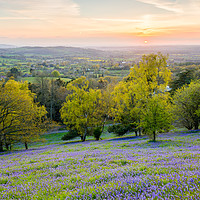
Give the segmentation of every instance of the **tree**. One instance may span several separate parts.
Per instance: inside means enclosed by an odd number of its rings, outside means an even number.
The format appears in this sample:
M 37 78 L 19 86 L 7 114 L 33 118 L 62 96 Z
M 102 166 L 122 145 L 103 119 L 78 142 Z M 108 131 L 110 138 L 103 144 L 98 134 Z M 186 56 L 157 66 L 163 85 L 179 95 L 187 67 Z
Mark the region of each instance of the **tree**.
M 0 83 L 0 151 L 3 151 L 3 146 L 6 146 L 6 149 L 8 149 L 12 142 L 23 141 L 27 140 L 28 143 L 27 138 L 32 138 L 34 141 L 33 137 L 37 138 L 38 133 L 42 131 L 41 120 L 45 117 L 46 111 L 44 107 L 41 107 L 34 103 L 34 95 L 28 88 L 27 82 L 23 83 L 17 82 L 13 80 L 10 80 L 5 83 L 3 82 Z
M 56 70 L 55 70 L 51 72 L 51 75 L 54 77 L 59 77 L 60 75 L 60 73 Z
M 29 87 L 32 92 L 36 93 L 35 101 L 37 101 L 40 105 L 44 105 L 45 106 L 48 113 L 47 112 L 47 117 L 54 121 L 58 121 L 57 122 L 61 121 L 60 114 L 60 110 L 62 106 L 62 105 L 65 101 L 65 99 L 68 93 L 66 92 L 68 92 L 66 88 L 67 83 L 60 79 L 57 79 L 51 80 L 42 76 L 37 78 L 37 82 L 33 84 L 29 84 Z
M 170 82 L 171 91 L 169 91 L 173 94 L 176 90 L 180 88 L 186 84 L 190 84 L 190 82 L 196 78 L 195 75 L 195 69 L 193 68 L 187 68 L 185 69 L 179 73 L 177 75 L 176 73 L 176 78 Z
M 198 129 L 200 120 L 200 115 L 199 117 L 200 109 L 200 82 L 198 81 L 193 81 L 188 85 L 186 85 L 176 91 L 173 97 L 173 112 L 176 117 L 176 119 L 180 125 L 184 126 L 185 127 L 189 130 L 193 129 Z
M 156 133 L 162 129 L 166 128 L 164 125 L 165 123 L 160 121 L 160 124 L 153 127 L 151 125 L 151 121 L 149 121 L 147 116 L 155 115 L 156 120 L 164 111 L 165 107 L 162 106 L 162 104 L 166 104 L 167 101 L 162 101 L 161 98 L 165 99 L 166 92 L 166 88 L 170 79 L 171 73 L 167 66 L 167 57 L 162 55 L 163 54 L 159 53 L 155 54 L 144 55 L 138 65 L 135 65 L 131 70 L 130 74 L 124 79 L 123 79 L 115 89 L 115 100 L 116 104 L 114 109 L 116 114 L 115 115 L 116 119 L 120 122 L 125 124 L 129 123 L 136 127 L 140 130 L 141 129 L 148 131 L 149 135 L 153 134 L 155 140 Z M 150 109 L 152 103 L 155 99 L 159 100 L 159 104 L 157 106 L 157 110 Z M 168 123 L 168 117 L 166 123 Z
M 46 120 L 45 122 L 46 117 L 47 116 L 45 116 L 47 112 L 46 113 L 45 107 L 41 107 L 36 104 L 33 104 L 31 109 L 29 109 L 29 111 L 30 113 L 28 118 L 22 118 L 20 122 L 22 126 L 23 123 L 23 130 L 18 133 L 17 138 L 18 136 L 18 141 L 24 143 L 26 149 L 28 149 L 28 143 L 30 143 L 35 142 L 40 140 L 40 135 L 46 131 Z
M 12 67 L 8 73 L 7 72 L 7 77 L 12 77 L 16 78 L 21 75 L 21 73 L 15 66 L 13 69 Z
M 69 89 L 70 93 L 66 98 L 66 101 L 61 109 L 61 117 L 63 121 L 63 123 L 67 125 L 70 129 L 75 130 L 77 130 L 78 134 L 82 137 L 82 141 L 85 141 L 86 137 L 93 128 L 99 126 L 101 122 L 100 120 L 101 116 L 99 114 L 99 110 L 101 102 L 101 91 L 99 90 L 89 89 L 88 84 L 89 86 L 89 82 L 85 77 L 81 77 L 68 84 L 67 89 Z
M 126 126 L 130 127 L 135 130 L 136 136 L 138 131 L 137 126 L 140 120 L 139 111 L 136 105 L 135 92 L 131 86 L 132 84 L 132 82 L 125 79 L 119 83 L 115 88 L 113 94 L 114 108 L 113 106 L 112 112 L 115 117 L 115 122 L 117 122 L 121 123 Z
M 169 112 L 170 108 L 170 104 L 169 104 L 167 96 L 162 94 L 158 94 L 149 99 L 144 109 L 142 118 L 141 125 L 143 128 L 144 133 L 145 133 L 151 137 L 153 141 L 156 141 L 156 134 L 168 131 L 171 127 L 172 117 L 171 113 Z
M 162 93 L 166 91 L 166 88 L 168 84 L 171 79 L 171 73 L 169 69 L 167 67 L 167 57 L 163 55 L 160 53 L 156 54 L 154 54 L 144 55 L 139 63 L 139 65 L 136 65 L 132 68 L 129 76 L 128 79 L 130 79 L 134 86 L 135 94 L 135 98 L 139 100 L 146 100 L 151 97 L 155 94 Z

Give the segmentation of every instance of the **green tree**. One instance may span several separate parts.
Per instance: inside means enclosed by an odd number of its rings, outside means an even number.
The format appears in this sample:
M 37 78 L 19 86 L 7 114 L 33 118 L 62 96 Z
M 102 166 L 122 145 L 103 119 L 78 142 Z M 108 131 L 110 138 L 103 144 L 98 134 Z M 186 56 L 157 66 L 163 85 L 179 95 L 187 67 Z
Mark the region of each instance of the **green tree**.
M 47 117 L 54 121 L 58 121 L 57 122 L 61 121 L 60 114 L 60 110 L 62 106 L 62 105 L 65 101 L 66 96 L 68 95 L 68 92 L 66 88 L 67 83 L 63 81 L 60 79 L 54 79 L 52 80 L 42 76 L 43 77 L 37 77 L 37 82 L 33 84 L 30 84 L 29 87 L 32 92 L 36 94 L 35 101 L 36 101 L 41 104 L 39 105 L 43 105 L 45 106 L 48 113 L 47 112 Z
M 167 57 L 163 55 L 160 53 L 156 54 L 154 54 L 144 55 L 139 63 L 139 65 L 135 65 L 131 70 L 130 74 L 128 78 L 129 79 L 133 82 L 135 90 L 135 97 L 136 99 L 145 100 L 152 97 L 155 94 L 165 92 L 166 88 L 168 84 L 171 79 L 171 73 L 167 66 Z
M 28 149 L 28 144 L 31 143 L 42 140 L 40 138 L 40 137 L 46 130 L 47 125 L 46 122 L 46 113 L 47 113 L 44 106 L 38 106 L 37 104 L 33 104 L 31 108 L 30 110 L 29 108 L 29 117 L 27 118 L 21 118 L 20 123 L 23 124 L 23 128 L 22 131 L 18 132 L 17 136 L 17 140 L 20 142 L 24 143 L 26 149 Z
M 56 70 L 55 70 L 51 72 L 51 75 L 54 77 L 59 77 L 60 75 L 60 73 Z
M 200 120 L 200 115 L 199 117 L 200 109 L 200 82 L 198 81 L 193 81 L 188 85 L 186 85 L 176 91 L 173 97 L 173 113 L 174 113 L 179 124 L 185 127 L 189 130 L 193 129 L 198 129 Z
M 131 70 L 130 74 L 124 79 L 123 79 L 115 89 L 115 100 L 116 104 L 113 110 L 114 110 L 115 116 L 118 121 L 124 123 L 128 123 L 140 129 L 146 130 L 146 134 L 148 129 L 148 135 L 153 135 L 153 139 L 156 140 L 156 133 L 165 128 L 165 123 L 158 120 L 159 124 L 153 127 L 151 126 L 151 122 L 149 121 L 147 116 L 156 115 L 155 118 L 156 119 L 160 118 L 160 115 L 166 111 L 162 110 L 166 108 L 160 105 L 164 104 L 168 101 L 161 101 L 161 99 L 165 99 L 166 92 L 166 88 L 170 79 L 171 75 L 170 71 L 167 67 L 167 57 L 159 53 L 155 54 L 144 55 L 138 65 L 135 65 Z M 150 109 L 151 105 L 156 97 L 159 103 L 157 106 L 159 108 L 154 112 L 156 110 Z M 167 118 L 166 124 L 168 125 L 170 120 Z M 162 98 L 160 96 L 162 93 Z M 152 127 L 151 129 L 148 127 Z
M 101 91 L 99 90 L 89 89 L 88 84 L 89 86 L 89 82 L 85 77 L 81 77 L 68 84 L 67 88 L 70 92 L 70 94 L 66 97 L 66 101 L 61 109 L 61 117 L 63 121 L 63 123 L 67 125 L 70 129 L 77 130 L 80 135 L 82 139 L 82 141 L 85 141 L 86 137 L 93 128 L 99 126 L 101 122 L 101 117 L 99 114 L 99 110 L 101 102 Z
M 12 142 L 23 141 L 33 139 L 37 138 L 39 132 L 42 132 L 41 119 L 45 117 L 46 111 L 44 107 L 41 107 L 34 103 L 34 94 L 28 89 L 28 85 L 26 82 L 24 83 L 17 82 L 13 80 L 10 80 L 5 83 L 3 82 L 0 83 L 0 151 L 3 151 L 3 145 L 8 149 Z
M 145 110 L 144 108 L 143 113 L 141 124 L 141 125 L 143 128 L 144 133 L 145 133 L 151 137 L 153 141 L 156 141 L 156 134 L 159 133 L 165 132 L 171 129 L 172 127 L 171 123 L 172 121 L 172 115 L 169 111 L 171 107 L 169 102 L 167 96 L 162 94 L 158 94 L 149 99 L 145 106 Z
M 190 82 L 196 78 L 195 75 L 195 69 L 185 68 L 187 69 L 182 70 L 181 72 L 177 73 L 175 78 L 170 83 L 171 91 L 172 95 L 176 90 L 180 88 L 186 84 L 190 84 Z
M 112 112 L 115 117 L 115 122 L 117 122 L 121 123 L 126 126 L 129 125 L 135 130 L 136 136 L 138 131 L 137 127 L 139 123 L 140 119 L 139 111 L 136 105 L 135 92 L 133 89 L 132 84 L 132 82 L 125 79 L 119 83 L 115 88 L 113 94 L 112 92 L 113 96 L 114 105 L 112 109 Z
M 12 67 L 8 73 L 7 72 L 7 77 L 14 77 L 15 79 L 22 74 L 21 73 L 15 66 L 13 69 Z

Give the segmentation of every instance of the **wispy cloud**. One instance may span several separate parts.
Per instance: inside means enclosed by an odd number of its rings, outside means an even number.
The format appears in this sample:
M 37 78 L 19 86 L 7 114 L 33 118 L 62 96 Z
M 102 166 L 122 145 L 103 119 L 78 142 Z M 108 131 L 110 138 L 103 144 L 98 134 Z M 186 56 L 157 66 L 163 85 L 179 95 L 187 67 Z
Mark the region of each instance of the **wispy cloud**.
M 182 13 L 183 11 L 182 9 L 176 1 L 174 2 L 167 0 L 138 0 L 136 1 L 142 2 L 148 4 L 154 5 L 155 7 L 163 9 L 167 11 L 171 11 L 177 13 Z
M 142 20 L 136 19 L 117 19 L 103 18 L 92 18 L 92 20 L 98 21 L 113 22 L 136 22 L 137 23 L 142 22 Z
M 75 16 L 79 16 L 80 14 L 80 9 L 79 5 L 75 3 L 71 0 L 42 0 L 44 1 L 38 0 L 5 0 L 0 0 L 0 11 L 4 13 L 5 20 L 7 16 L 8 18 L 9 19 L 14 18 L 16 19 L 27 18 L 33 19 L 31 18 L 38 19 L 48 19 L 62 17 Z
M 96 1 L 79 1 L 80 5 L 74 2 L 77 0 L 0 0 L 0 19 L 1 27 L 4 31 L 0 31 L 0 37 L 17 38 L 44 38 L 54 39 L 57 38 L 76 38 L 77 40 L 81 38 L 104 38 L 108 37 L 120 38 L 126 40 L 126 38 L 160 37 L 163 35 L 171 37 L 174 34 L 178 35 L 184 33 L 186 34 L 188 30 L 195 33 L 195 36 L 200 34 L 200 0 L 130 0 L 118 1 L 118 6 L 111 3 L 106 3 L 106 0 L 101 0 L 101 10 Z M 96 13 L 99 9 L 103 12 Z M 110 0 L 109 2 L 114 2 L 114 0 Z M 122 9 L 120 6 L 121 1 Z

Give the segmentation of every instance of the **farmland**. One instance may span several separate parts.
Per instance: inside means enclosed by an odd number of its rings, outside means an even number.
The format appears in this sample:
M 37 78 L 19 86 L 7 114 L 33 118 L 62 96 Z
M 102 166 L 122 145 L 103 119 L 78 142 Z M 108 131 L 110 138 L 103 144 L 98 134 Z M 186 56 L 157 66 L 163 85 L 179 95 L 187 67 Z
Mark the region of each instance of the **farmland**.
M 136 47 L 95 48 L 91 49 L 87 48 L 61 47 L 26 47 L 16 48 L 0 49 L 0 77 L 6 77 L 7 73 L 13 68 L 16 68 L 20 71 L 22 78 L 18 80 L 27 80 L 34 84 L 34 77 L 40 76 L 43 74 L 46 76 L 50 76 L 51 72 L 55 70 L 59 71 L 61 78 L 73 79 L 81 76 L 85 76 L 89 78 L 96 78 L 108 76 L 117 77 L 121 78 L 127 76 L 131 67 L 138 63 L 144 54 L 155 53 L 160 52 L 166 55 L 169 55 L 168 63 L 171 70 L 178 66 L 178 70 L 180 64 L 199 64 L 200 50 L 200 46 L 179 46 L 175 47 L 165 46 L 161 46 L 147 47 L 140 46 Z
M 92 141 L 88 141 L 84 143 L 61 143 L 37 148 L 33 148 L 28 151 L 17 151 L 6 154 L 0 156 L 1 175 L 0 176 L 0 199 L 84 199 L 199 199 L 200 191 L 200 133 L 169 133 L 158 137 L 157 142 L 151 142 L 145 137 L 141 137 L 118 140 L 109 139 L 96 142 Z

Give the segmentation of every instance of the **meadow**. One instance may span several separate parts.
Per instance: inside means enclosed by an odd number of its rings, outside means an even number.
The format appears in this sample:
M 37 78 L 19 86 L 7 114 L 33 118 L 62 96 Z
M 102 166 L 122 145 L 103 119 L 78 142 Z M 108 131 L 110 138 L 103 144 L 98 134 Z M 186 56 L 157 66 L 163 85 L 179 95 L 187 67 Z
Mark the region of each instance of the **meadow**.
M 0 199 L 4 200 L 9 199 L 28 199 L 32 200 L 55 199 L 140 199 L 200 199 L 200 133 L 172 133 L 159 136 L 157 142 L 151 142 L 147 137 L 136 137 L 119 139 L 109 139 L 98 141 L 87 141 L 83 143 L 78 142 L 72 143 L 56 143 L 33 148 L 27 151 L 21 150 L 7 153 L 0 155 Z

